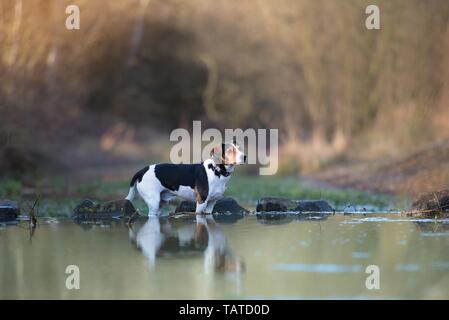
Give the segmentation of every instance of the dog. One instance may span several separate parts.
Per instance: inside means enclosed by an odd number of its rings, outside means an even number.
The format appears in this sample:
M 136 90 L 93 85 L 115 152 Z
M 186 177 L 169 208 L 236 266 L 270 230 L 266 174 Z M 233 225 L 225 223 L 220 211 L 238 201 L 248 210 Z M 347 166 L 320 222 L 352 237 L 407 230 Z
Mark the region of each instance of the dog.
M 211 214 L 216 202 L 223 197 L 227 185 L 236 166 L 246 163 L 246 155 L 240 149 L 234 139 L 233 143 L 223 143 L 213 148 L 210 153 L 210 158 L 201 163 L 195 164 L 175 164 L 167 163 L 155 164 L 147 166 L 136 173 L 131 180 L 129 192 L 126 199 L 132 201 L 135 196 L 136 190 L 148 206 L 148 215 L 159 215 L 161 206 L 172 198 L 177 196 L 190 201 L 196 202 L 196 214 Z

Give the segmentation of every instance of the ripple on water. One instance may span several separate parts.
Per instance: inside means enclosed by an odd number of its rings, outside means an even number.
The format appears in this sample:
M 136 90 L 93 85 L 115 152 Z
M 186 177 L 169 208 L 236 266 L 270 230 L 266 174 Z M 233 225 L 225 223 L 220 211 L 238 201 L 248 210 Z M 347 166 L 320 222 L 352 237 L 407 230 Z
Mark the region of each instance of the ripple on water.
M 299 241 L 299 245 L 303 247 L 309 247 L 310 245 L 310 243 L 304 240 L 300 240 L 302 241 Z
M 328 264 L 309 264 L 287 263 L 276 263 L 278 264 L 273 264 L 272 269 L 279 271 L 297 272 L 320 273 L 357 273 L 363 271 L 362 265 L 350 265 Z
M 409 218 L 403 219 L 399 218 L 379 217 L 366 217 L 362 218 L 356 218 L 348 220 L 341 222 L 343 224 L 360 224 L 366 222 L 377 222 L 375 223 L 384 222 L 394 222 L 396 223 L 409 222 L 434 223 L 436 222 L 445 224 L 449 223 L 449 219 L 443 219 L 439 220 L 431 219 L 417 219 Z
M 397 264 L 395 268 L 396 271 L 401 272 L 399 271 L 410 272 L 417 272 L 422 271 L 422 267 L 419 265 L 411 263 L 407 264 Z
M 445 237 L 449 236 L 449 232 L 423 232 L 422 231 L 421 236 L 426 237 Z
M 352 257 L 356 259 L 368 259 L 370 256 L 371 255 L 367 252 L 358 252 L 354 251 L 356 252 L 352 252 Z
M 449 269 L 449 261 L 436 261 L 432 263 L 432 267 L 436 269 Z

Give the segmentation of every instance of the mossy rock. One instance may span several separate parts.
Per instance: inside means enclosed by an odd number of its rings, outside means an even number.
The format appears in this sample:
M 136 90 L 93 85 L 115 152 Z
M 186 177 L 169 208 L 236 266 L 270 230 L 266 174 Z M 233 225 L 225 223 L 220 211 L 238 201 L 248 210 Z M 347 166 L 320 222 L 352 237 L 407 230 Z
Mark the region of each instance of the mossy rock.
M 234 198 L 230 197 L 225 197 L 219 200 L 218 200 L 213 209 L 212 213 L 216 221 L 220 223 L 234 223 L 245 216 L 249 211 L 240 205 L 238 203 Z M 196 203 L 189 201 L 182 201 L 177 207 L 174 214 L 172 216 L 188 215 L 196 211 Z
M 213 213 L 248 213 L 249 211 L 240 205 L 238 203 L 234 198 L 230 197 L 225 197 L 219 200 L 218 200 L 213 209 Z M 183 201 L 176 207 L 175 213 L 186 212 L 195 212 L 196 208 L 196 203 L 189 201 Z
M 273 197 L 264 197 L 259 200 L 256 208 L 256 212 L 318 212 L 316 213 L 323 212 L 329 213 L 335 211 L 326 200 L 293 200 L 285 198 Z
M 256 207 L 256 212 L 283 212 L 292 211 L 297 207 L 297 203 L 293 200 L 291 200 L 286 198 L 276 197 L 264 197 L 259 200 Z
M 17 202 L 8 200 L 0 200 L 0 222 L 9 222 L 16 221 L 20 213 L 20 209 Z
M 129 200 L 123 199 L 111 201 L 100 203 L 96 203 L 92 201 L 87 199 L 85 200 L 75 208 L 71 216 L 71 218 L 78 221 L 91 220 L 97 220 L 119 218 L 128 217 L 132 215 L 137 212 L 134 206 Z

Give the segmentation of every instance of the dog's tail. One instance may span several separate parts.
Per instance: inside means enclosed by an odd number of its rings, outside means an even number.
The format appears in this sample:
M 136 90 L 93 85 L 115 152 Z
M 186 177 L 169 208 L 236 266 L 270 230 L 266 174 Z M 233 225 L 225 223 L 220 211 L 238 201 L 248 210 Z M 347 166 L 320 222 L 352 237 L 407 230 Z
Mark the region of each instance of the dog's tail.
M 136 173 L 131 180 L 129 192 L 125 199 L 131 201 L 134 199 L 137 185 L 138 182 L 141 182 L 143 177 L 148 170 L 149 168 L 149 166 L 147 166 Z
M 129 192 L 125 199 L 131 201 L 134 199 L 136 190 L 136 184 L 134 184 L 134 185 L 130 187 Z

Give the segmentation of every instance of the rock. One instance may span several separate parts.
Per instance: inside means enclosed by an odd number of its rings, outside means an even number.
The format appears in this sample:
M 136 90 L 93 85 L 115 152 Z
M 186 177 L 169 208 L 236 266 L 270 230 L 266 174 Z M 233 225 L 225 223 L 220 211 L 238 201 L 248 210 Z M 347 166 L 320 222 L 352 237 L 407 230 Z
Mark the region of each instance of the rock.
M 288 223 L 295 220 L 305 220 L 326 219 L 329 214 L 335 210 L 324 200 L 292 200 L 284 198 L 272 197 L 266 197 L 259 200 L 256 209 L 256 214 L 258 221 L 264 224 L 281 224 Z
M 334 210 L 329 204 L 327 201 L 323 200 L 299 200 L 298 202 L 297 200 L 298 206 L 292 211 L 307 212 L 333 212 Z
M 215 221 L 221 223 L 234 223 L 245 216 L 249 211 L 238 204 L 236 200 L 231 197 L 225 197 L 217 201 L 212 212 L 214 216 Z M 196 203 L 189 201 L 182 201 L 178 206 L 175 211 L 174 215 L 177 216 L 185 214 L 190 214 L 196 210 Z
M 195 212 L 196 208 L 196 204 L 194 202 L 188 201 L 183 201 L 176 207 L 175 212 L 175 213 L 188 212 Z
M 334 210 L 327 201 L 323 200 L 292 200 L 284 198 L 270 197 L 264 197 L 259 200 L 256 209 L 257 212 L 322 212 L 333 212 Z
M 130 201 L 125 199 L 110 201 L 102 203 L 95 203 L 90 200 L 85 200 L 75 208 L 71 216 L 71 218 L 78 221 L 93 220 L 102 220 L 107 219 L 127 217 L 132 215 L 137 212 L 134 206 Z
M 293 209 L 297 207 L 297 203 L 293 200 L 287 199 L 288 198 L 272 197 L 264 197 L 259 200 L 256 207 L 256 212 L 274 212 L 272 211 L 280 212 L 293 211 Z
M 230 197 L 225 197 L 216 202 L 213 211 L 213 213 L 248 213 L 249 211 L 238 204 L 238 203 L 234 198 Z
M 11 222 L 17 220 L 18 217 L 20 213 L 20 210 L 17 202 L 8 200 L 0 200 L 0 222 Z
M 213 213 L 238 213 L 242 214 L 250 212 L 238 204 L 236 200 L 231 197 L 225 197 L 219 200 L 218 200 L 213 209 Z M 175 213 L 186 212 L 195 212 L 196 208 L 196 203 L 189 201 L 182 201 L 178 206 L 175 211 Z

